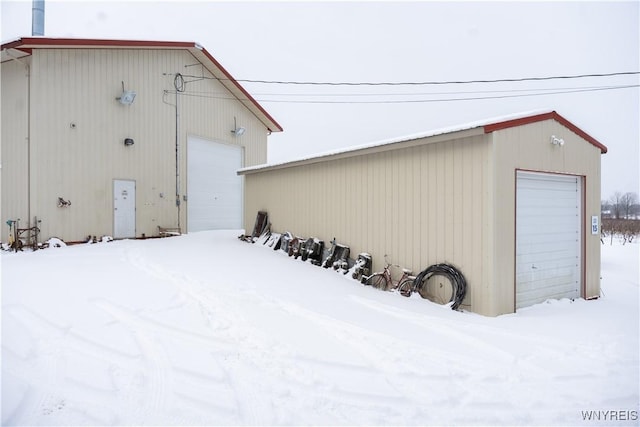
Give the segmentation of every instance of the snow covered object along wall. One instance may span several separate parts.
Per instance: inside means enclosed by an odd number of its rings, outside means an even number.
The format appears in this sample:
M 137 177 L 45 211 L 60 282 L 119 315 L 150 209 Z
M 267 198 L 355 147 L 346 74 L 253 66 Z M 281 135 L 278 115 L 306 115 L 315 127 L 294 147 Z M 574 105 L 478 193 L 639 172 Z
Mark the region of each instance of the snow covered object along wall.
M 454 138 L 439 136 L 366 149 L 349 157 L 323 159 L 312 163 L 303 162 L 286 167 L 247 172 L 245 176 L 246 214 L 260 210 L 268 211 L 272 227 L 276 231 L 289 231 L 300 236 L 314 236 L 328 242 L 334 238 L 350 247 L 352 255 L 365 252 L 372 254 L 374 271 L 381 271 L 384 265 L 384 254 L 391 262 L 413 270 L 416 274 L 430 265 L 445 261 L 459 267 L 470 284 L 490 282 L 492 270 L 486 267 L 491 251 L 485 233 L 491 222 L 489 205 L 481 198 L 488 179 L 489 138 L 481 132 L 462 132 Z M 483 293 L 470 285 L 462 308 L 478 310 L 485 305 Z M 251 218 L 244 221 L 249 226 Z
M 600 156 L 607 149 L 596 141 L 586 140 L 573 126 L 555 112 L 511 116 L 458 127 L 283 164 L 244 169 L 246 190 L 245 228 L 251 230 L 254 213 L 260 210 L 268 212 L 275 231 L 290 231 L 300 236 L 314 236 L 329 242 L 334 237 L 351 247 L 352 253 L 372 253 L 375 271 L 382 270 L 385 254 L 390 256 L 391 261 L 418 272 L 433 264 L 446 262 L 458 267 L 467 279 L 467 295 L 461 307 L 487 316 L 514 312 L 516 305 L 516 203 L 516 172 L 521 169 L 553 174 L 572 175 L 582 182 L 580 229 L 576 297 L 597 297 L 599 293 L 599 235 L 592 235 L 585 220 L 599 214 Z M 552 144 L 550 137 L 555 134 L 564 137 L 566 142 L 562 147 Z M 553 266 L 551 275 L 566 275 Z

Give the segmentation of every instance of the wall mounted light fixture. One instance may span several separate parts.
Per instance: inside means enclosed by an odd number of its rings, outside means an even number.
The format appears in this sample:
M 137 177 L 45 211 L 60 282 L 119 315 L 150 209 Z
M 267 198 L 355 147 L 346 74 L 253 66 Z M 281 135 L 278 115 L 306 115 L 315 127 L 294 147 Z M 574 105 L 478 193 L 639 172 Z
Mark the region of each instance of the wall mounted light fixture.
M 557 146 L 563 146 L 565 142 L 562 138 L 559 138 L 554 135 L 552 135 L 551 138 L 551 144 Z
M 247 130 L 243 127 L 238 127 L 236 121 L 236 117 L 234 117 L 234 129 L 230 131 L 236 136 L 238 137 L 243 135 L 246 131 Z
M 124 145 L 126 146 L 130 146 L 134 145 L 134 140 L 130 138 L 125 138 L 124 141 Z
M 135 91 L 129 90 L 125 90 L 124 86 L 124 82 L 122 80 L 122 93 L 119 97 L 115 98 L 122 104 L 125 105 L 130 105 L 133 103 L 136 96 L 137 95 Z

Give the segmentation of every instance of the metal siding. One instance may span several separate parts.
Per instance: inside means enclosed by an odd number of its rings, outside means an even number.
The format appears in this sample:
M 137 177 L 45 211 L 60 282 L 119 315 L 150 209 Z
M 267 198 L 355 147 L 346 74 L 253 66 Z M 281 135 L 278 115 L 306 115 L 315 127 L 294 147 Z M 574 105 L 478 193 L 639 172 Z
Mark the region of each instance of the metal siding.
M 600 149 L 592 145 L 560 124 L 552 120 L 540 122 L 493 132 L 495 159 L 495 216 L 493 229 L 495 242 L 495 262 L 494 299 L 496 306 L 492 311 L 494 315 L 513 312 L 515 307 L 515 184 L 516 169 L 583 176 L 585 189 L 585 216 L 600 215 Z M 600 236 L 591 236 L 590 231 L 590 224 L 584 224 L 583 229 L 585 254 L 583 279 L 586 290 L 584 297 L 597 297 L 600 292 L 599 282 L 600 266 Z M 553 146 L 549 141 L 552 134 L 565 139 L 564 147 Z
M 0 219 L 2 224 L 0 238 L 5 243 L 8 239 L 8 227 L 4 226 L 5 220 L 21 218 L 20 226 L 26 226 L 29 214 L 25 197 L 18 196 L 28 194 L 28 161 L 28 128 L 27 119 L 29 80 L 27 75 L 29 71 L 26 65 L 31 61 L 27 58 L 22 58 L 20 62 L 12 61 L 2 63 L 1 74 L 1 105 L 2 117 L 0 159 L 1 163 L 0 176 L 1 194 Z
M 42 238 L 58 236 L 67 240 L 82 240 L 88 235 L 113 234 L 111 189 L 112 179 L 131 179 L 137 182 L 137 198 L 138 234 L 156 235 L 158 226 L 177 226 L 175 159 L 175 95 L 164 91 L 174 91 L 173 79 L 176 72 L 185 73 L 185 66 L 194 64 L 195 58 L 186 50 L 89 49 L 34 49 L 31 58 L 31 161 L 31 214 L 42 218 Z M 229 97 L 227 90 L 204 70 L 205 79 L 186 84 L 193 96 L 180 96 L 180 150 L 180 195 L 186 195 L 186 137 L 192 134 L 246 147 L 244 166 L 264 163 L 266 159 L 266 127 L 238 101 Z M 122 92 L 122 83 L 129 89 L 137 91 L 135 102 L 129 106 L 122 105 L 115 99 Z M 232 133 L 234 115 L 247 132 L 237 139 Z M 73 202 L 69 208 L 57 208 L 57 196 Z M 182 202 L 180 223 L 185 230 L 187 204 Z M 4 114 L 5 96 L 3 92 L 3 155 L 8 152 L 4 147 L 4 129 L 9 117 Z M 16 191 L 15 199 L 26 203 L 26 191 Z M 136 142 L 132 147 L 125 147 L 122 141 L 129 136 Z M 3 209 L 10 207 L 3 190 Z M 14 65 L 2 64 L 3 73 Z
M 489 220 L 482 196 L 473 196 L 485 192 L 489 150 L 488 136 L 478 135 L 451 141 L 432 143 L 428 140 L 403 148 L 310 164 L 246 174 L 245 228 L 251 229 L 258 210 L 268 210 L 274 231 L 289 231 L 304 237 L 315 236 L 328 242 L 334 237 L 351 248 L 352 258 L 362 251 L 372 253 L 375 271 L 382 269 L 385 254 L 389 254 L 389 260 L 418 272 L 429 265 L 446 261 L 458 265 L 470 284 L 469 296 L 464 307 L 483 313 L 488 303 L 482 300 L 484 293 L 472 291 L 474 286 L 479 286 L 487 274 L 483 256 L 490 249 L 482 239 Z
M 515 305 L 515 175 L 517 169 L 584 175 L 585 217 L 599 214 L 600 184 L 600 150 L 554 120 L 540 122 L 497 131 L 487 135 L 448 141 L 442 139 L 413 142 L 407 148 L 381 147 L 344 159 L 320 159 L 307 163 L 246 174 L 246 198 L 245 225 L 252 225 L 257 209 L 268 210 L 275 230 L 315 235 L 328 241 L 334 236 L 351 247 L 353 255 L 365 250 L 374 256 L 374 269 L 381 269 L 385 252 L 396 263 L 418 270 L 436 262 L 446 261 L 458 265 L 469 281 L 465 307 L 481 314 L 496 315 L 513 312 Z M 600 236 L 593 236 L 585 229 L 584 271 L 585 297 L 599 296 Z M 315 176 L 304 184 L 310 197 L 303 200 L 310 207 L 305 217 L 293 217 L 294 210 L 283 208 L 299 202 L 303 193 L 300 183 L 304 176 Z M 335 187 L 345 177 L 353 182 L 364 183 L 360 187 L 346 186 L 344 196 L 338 198 Z M 549 141 L 552 133 L 566 140 L 564 147 L 552 147 Z M 360 215 L 357 207 L 348 200 L 360 200 L 365 209 Z M 407 203 L 416 217 L 400 214 Z M 362 230 L 347 235 L 344 230 Z

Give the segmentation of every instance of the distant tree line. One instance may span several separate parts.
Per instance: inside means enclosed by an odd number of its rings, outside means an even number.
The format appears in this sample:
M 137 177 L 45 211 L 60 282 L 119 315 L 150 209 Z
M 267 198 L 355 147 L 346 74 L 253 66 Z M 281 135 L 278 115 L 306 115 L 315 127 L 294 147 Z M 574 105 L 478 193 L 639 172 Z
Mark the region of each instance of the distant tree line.
M 640 214 L 640 205 L 638 202 L 638 194 L 631 192 L 624 193 L 620 192 L 616 192 L 607 200 L 603 200 L 601 203 L 601 214 L 603 218 L 622 219 L 636 219 Z
M 601 240 L 603 244 L 607 238 L 611 244 L 615 236 L 623 240 L 623 244 L 631 242 L 640 235 L 640 205 L 638 202 L 638 197 L 636 193 L 629 192 L 625 193 L 617 192 L 607 200 L 603 200 L 601 204 L 601 234 L 602 232 Z

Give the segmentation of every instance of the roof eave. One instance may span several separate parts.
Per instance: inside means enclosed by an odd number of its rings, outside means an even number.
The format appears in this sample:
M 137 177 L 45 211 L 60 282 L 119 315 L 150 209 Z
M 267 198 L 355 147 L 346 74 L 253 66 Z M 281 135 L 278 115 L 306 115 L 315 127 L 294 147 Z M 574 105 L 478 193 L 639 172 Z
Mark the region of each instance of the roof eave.
M 223 77 L 218 79 L 222 84 L 235 95 L 238 99 L 242 103 L 261 119 L 270 132 L 281 132 L 284 130 L 263 107 L 242 87 L 238 81 L 234 79 L 228 71 L 204 48 L 199 45 L 194 44 L 193 48 L 198 52 L 200 52 L 222 73 Z
M 206 49 L 194 42 L 158 41 L 125 40 L 97 39 L 54 38 L 43 37 L 24 37 L 2 44 L 2 50 L 17 49 L 29 54 L 33 48 L 53 48 L 57 47 L 70 48 L 96 47 L 105 48 L 136 48 L 147 49 L 151 48 L 172 49 L 187 49 L 200 60 L 211 63 L 214 67 L 206 67 L 231 93 L 261 121 L 270 132 L 282 132 L 283 128 L 275 120 Z
M 604 154 L 608 151 L 607 147 L 562 116 L 555 111 L 552 111 L 524 117 L 517 118 L 510 120 L 496 122 L 484 125 L 484 133 L 490 133 L 496 131 L 513 127 L 520 126 L 546 120 L 554 120 L 566 127 L 573 132 L 601 150 L 601 153 Z

